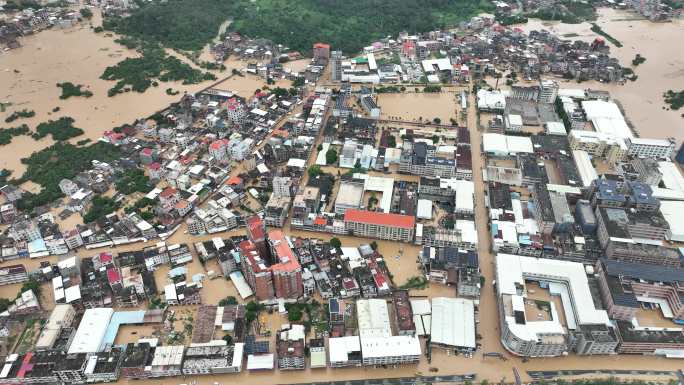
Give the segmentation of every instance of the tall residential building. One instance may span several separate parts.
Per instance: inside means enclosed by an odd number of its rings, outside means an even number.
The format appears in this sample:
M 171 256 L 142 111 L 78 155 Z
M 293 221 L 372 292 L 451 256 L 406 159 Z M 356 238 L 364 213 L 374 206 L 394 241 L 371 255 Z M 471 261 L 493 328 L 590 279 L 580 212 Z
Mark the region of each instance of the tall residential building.
M 313 46 L 313 58 L 316 63 L 320 63 L 325 64 L 327 63 L 330 57 L 330 45 L 323 43 L 315 43 Z
M 239 245 L 242 254 L 241 259 L 242 271 L 247 282 L 255 293 L 257 300 L 262 301 L 267 301 L 275 298 L 296 299 L 303 295 L 302 269 L 297 259 L 290 248 L 288 241 L 281 230 L 271 230 L 268 234 L 268 238 L 263 237 L 269 249 L 268 255 L 272 255 L 273 262 L 269 259 L 264 258 L 253 240 L 242 241 Z
M 540 80 L 539 98 L 539 102 L 549 104 L 554 103 L 557 97 L 559 87 L 558 83 L 552 80 Z
M 342 51 L 332 51 L 331 56 L 331 78 L 333 82 L 337 82 L 341 81 L 342 75 Z
M 626 143 L 628 147 L 628 154 L 633 157 L 650 158 L 659 158 L 670 159 L 675 150 L 675 141 L 673 138 L 663 139 L 631 138 L 627 138 Z

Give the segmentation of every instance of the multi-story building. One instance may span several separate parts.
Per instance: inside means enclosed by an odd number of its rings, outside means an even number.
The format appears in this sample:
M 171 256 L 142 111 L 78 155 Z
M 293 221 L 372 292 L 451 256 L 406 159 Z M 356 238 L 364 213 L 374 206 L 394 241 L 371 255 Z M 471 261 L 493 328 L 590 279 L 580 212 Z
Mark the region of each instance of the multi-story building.
M 302 276 L 301 277 L 302 269 L 297 259 L 294 255 L 283 232 L 279 230 L 271 230 L 268 235 L 272 254 L 279 262 L 271 266 L 271 270 L 273 274 L 273 281 L 276 298 L 297 299 L 303 295 Z
M 670 268 L 664 269 L 659 266 L 636 263 L 623 262 L 603 259 L 597 262 L 596 269 L 602 299 L 610 318 L 631 322 L 641 308 L 640 302 L 647 301 L 658 303 L 664 314 L 675 321 L 681 321 L 684 317 L 684 288 L 679 284 L 684 281 L 684 268 Z
M 555 102 L 558 94 L 559 87 L 558 83 L 552 80 L 540 80 L 538 101 L 540 103 L 551 104 Z
M 626 138 L 626 144 L 628 148 L 628 155 L 633 157 L 650 158 L 671 159 L 675 149 L 675 142 L 674 138 L 662 139 L 632 138 Z
M 283 227 L 289 213 L 290 205 L 290 196 L 278 196 L 273 193 L 264 207 L 264 221 L 266 225 L 274 227 Z
M 624 140 L 613 135 L 600 132 L 588 131 L 577 129 L 572 129 L 568 135 L 569 145 L 572 150 L 583 150 L 593 156 L 604 158 L 609 164 L 616 164 L 624 160 L 628 152 L 628 148 Z
M 313 58 L 315 62 L 323 65 L 327 64 L 330 57 L 330 44 L 320 43 L 321 42 L 313 44 Z
M 457 170 L 456 158 L 449 158 L 441 156 L 437 156 L 437 148 L 424 142 L 412 142 L 405 141 L 401 154 L 399 171 L 421 176 L 429 176 L 447 178 L 456 178 Z
M 343 58 L 342 51 L 332 51 L 331 56 L 331 80 L 334 82 L 338 82 L 342 80 L 342 60 Z
M 605 310 L 600 310 L 595 307 L 584 266 L 580 263 L 506 254 L 498 254 L 496 264 L 496 282 L 500 315 L 501 341 L 506 349 L 519 356 L 530 357 L 559 356 L 567 353 L 577 347 L 577 337 L 584 327 L 589 331 L 609 327 L 610 321 Z M 582 351 L 577 351 L 578 354 L 602 354 L 615 347 L 615 340 L 610 338 L 610 334 L 602 335 L 588 333 L 581 345 Z M 548 289 L 549 294 L 560 295 L 563 299 L 563 309 L 558 309 L 554 301 L 543 300 L 536 291 L 528 290 L 526 285 L 535 281 L 539 283 L 539 290 Z M 567 324 L 575 326 L 573 332 L 568 334 L 568 328 L 560 322 L 559 311 L 564 311 Z
M 597 207 L 595 211 L 597 222 L 597 236 L 607 258 L 627 262 L 644 263 L 677 267 L 681 267 L 681 259 L 678 252 L 674 249 L 669 249 L 659 245 L 665 239 L 670 227 L 660 213 L 638 212 L 627 211 L 621 208 L 607 207 Z
M 7 266 L 0 268 L 0 285 L 5 285 L 19 283 L 24 282 L 28 280 L 28 275 L 27 271 L 23 265 L 15 265 Z
M 347 209 L 344 214 L 344 222 L 346 231 L 350 234 L 356 236 L 408 242 L 412 242 L 415 234 L 415 217 L 411 216 L 389 213 L 384 213 L 353 209 Z
M 241 101 L 236 98 L 230 98 L 224 103 L 223 107 L 223 111 L 225 111 L 227 118 L 234 124 L 241 124 L 244 122 L 247 115 L 246 111 L 245 106 Z
M 114 382 L 118 380 L 120 375 L 120 367 L 124 354 L 124 350 L 120 347 L 112 347 L 107 351 L 99 352 L 89 356 L 85 368 L 84 373 L 85 379 L 87 383 Z
M 416 363 L 420 360 L 421 351 L 420 342 L 417 335 L 392 335 L 392 329 L 387 304 L 384 299 L 370 299 L 366 300 L 358 300 L 356 303 L 358 326 L 359 331 L 363 365 L 371 366 L 382 365 L 396 365 Z
M 277 332 L 276 345 L 278 368 L 281 370 L 301 370 L 305 369 L 305 336 L 304 325 L 296 324 L 291 325 L 287 325 Z
M 285 197 L 289 198 L 292 194 L 293 183 L 292 178 L 288 177 L 279 176 L 272 179 L 272 189 L 273 187 L 272 195 L 279 197 Z
M 359 336 L 345 336 L 341 337 L 331 337 L 328 339 L 329 361 L 330 367 L 336 368 L 343 367 L 360 367 L 363 361 Z
M 637 180 L 647 185 L 652 186 L 658 186 L 662 179 L 663 175 L 659 168 L 659 162 L 652 158 L 635 158 L 630 163 L 634 170 L 637 174 Z
M 236 343 L 231 346 L 189 346 L 185 351 L 182 367 L 182 372 L 184 376 L 193 375 L 222 374 L 241 372 L 243 359 L 244 343 Z
M 230 142 L 228 139 L 220 139 L 213 142 L 209 145 L 208 152 L 215 160 L 221 163 L 228 161 L 230 158 L 230 154 L 228 150 Z
M 268 234 L 267 242 L 269 249 L 267 254 L 261 254 L 253 241 L 244 241 L 240 243 L 242 270 L 246 280 L 255 293 L 257 299 L 261 301 L 267 301 L 275 298 L 296 299 L 303 296 L 302 270 L 300 265 L 289 246 L 283 232 L 279 230 L 271 230 Z M 273 256 L 267 258 L 263 255 Z

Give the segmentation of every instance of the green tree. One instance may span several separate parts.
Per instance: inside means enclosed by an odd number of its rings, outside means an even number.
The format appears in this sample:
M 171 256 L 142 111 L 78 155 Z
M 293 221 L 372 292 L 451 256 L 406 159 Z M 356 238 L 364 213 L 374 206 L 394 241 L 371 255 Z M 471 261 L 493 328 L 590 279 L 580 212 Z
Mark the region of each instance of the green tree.
M 220 306 L 237 305 L 238 303 L 237 298 L 233 296 L 229 296 L 225 298 L 221 300 L 220 300 L 218 305 Z
M 326 164 L 330 165 L 336 163 L 338 159 L 337 153 L 334 149 L 330 148 L 326 153 Z
M 396 148 L 396 139 L 393 135 L 389 135 L 387 139 L 388 139 L 388 147 L 391 148 Z
M 322 173 L 321 167 L 317 165 L 313 165 L 309 167 L 307 171 L 310 178 L 314 178 Z
M 338 238 L 334 237 L 330 239 L 329 243 L 331 247 L 338 249 L 340 249 L 342 245 L 340 240 Z
M 87 8 L 82 8 L 79 10 L 80 14 L 83 18 L 90 19 L 93 17 L 93 14 L 91 10 Z

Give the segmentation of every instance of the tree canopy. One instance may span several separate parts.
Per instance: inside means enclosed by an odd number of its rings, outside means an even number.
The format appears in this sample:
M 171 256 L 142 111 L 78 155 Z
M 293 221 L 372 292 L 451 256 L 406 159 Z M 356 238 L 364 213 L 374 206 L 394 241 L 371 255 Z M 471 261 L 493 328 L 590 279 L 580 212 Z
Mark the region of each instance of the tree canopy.
M 144 3 L 128 17 L 122 18 L 115 17 L 105 20 L 104 27 L 122 34 L 160 43 L 172 48 L 196 51 L 200 49 L 216 35 L 221 24 L 232 18 L 230 28 L 249 36 L 266 38 L 303 52 L 310 52 L 314 42 L 321 41 L 329 43 L 335 48 L 350 53 L 357 52 L 373 40 L 396 34 L 401 31 L 420 32 L 455 24 L 481 11 L 493 11 L 492 3 L 482 0 L 426 0 L 418 2 L 410 0 L 262 0 L 257 1 L 245 0 L 224 1 L 218 0 L 172 0 Z

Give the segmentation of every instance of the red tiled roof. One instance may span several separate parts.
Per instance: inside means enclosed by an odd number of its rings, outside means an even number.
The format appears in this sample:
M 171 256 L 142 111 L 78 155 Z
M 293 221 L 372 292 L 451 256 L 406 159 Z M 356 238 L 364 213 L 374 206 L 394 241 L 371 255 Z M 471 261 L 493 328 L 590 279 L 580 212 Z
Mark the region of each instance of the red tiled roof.
M 314 221 L 314 225 L 320 225 L 322 226 L 327 224 L 327 222 L 326 218 L 318 216 Z
M 254 240 L 258 240 L 265 239 L 265 231 L 263 223 L 260 217 L 255 215 L 247 219 L 248 230 L 250 237 Z
M 177 194 L 177 190 L 176 189 L 171 187 L 167 187 L 167 188 L 163 190 L 160 194 L 160 197 L 165 199 L 175 195 Z
M 101 263 L 106 264 L 111 263 L 112 261 L 112 254 L 103 252 L 104 253 L 100 253 L 99 258 Z
M 325 48 L 329 49 L 330 47 L 330 45 L 328 44 L 318 42 L 320 43 L 314 43 L 314 48 Z
M 238 185 L 242 183 L 243 182 L 241 178 L 237 176 L 232 176 L 227 180 L 226 184 L 231 185 Z
M 210 148 L 214 150 L 217 150 L 224 146 L 227 146 L 229 142 L 229 140 L 227 139 L 222 139 L 214 141 L 210 144 Z
M 276 253 L 280 263 L 271 266 L 271 271 L 291 272 L 300 268 L 299 262 L 291 250 L 283 232 L 280 230 L 272 230 L 268 232 L 269 239 Z
M 118 282 L 122 279 L 117 268 L 112 267 L 108 269 L 107 270 L 107 275 L 108 281 L 110 284 Z
M 407 228 L 411 228 L 415 227 L 415 217 L 406 215 L 389 213 L 373 212 L 364 210 L 350 209 L 346 209 L 344 216 L 344 222 L 358 222 L 385 226 Z
M 161 164 L 157 162 L 154 162 L 148 165 L 148 167 L 152 170 L 159 170 L 161 168 Z
M 151 155 L 152 153 L 152 149 L 148 148 L 143 148 L 145 149 L 141 150 L 141 154 L 146 155 Z

